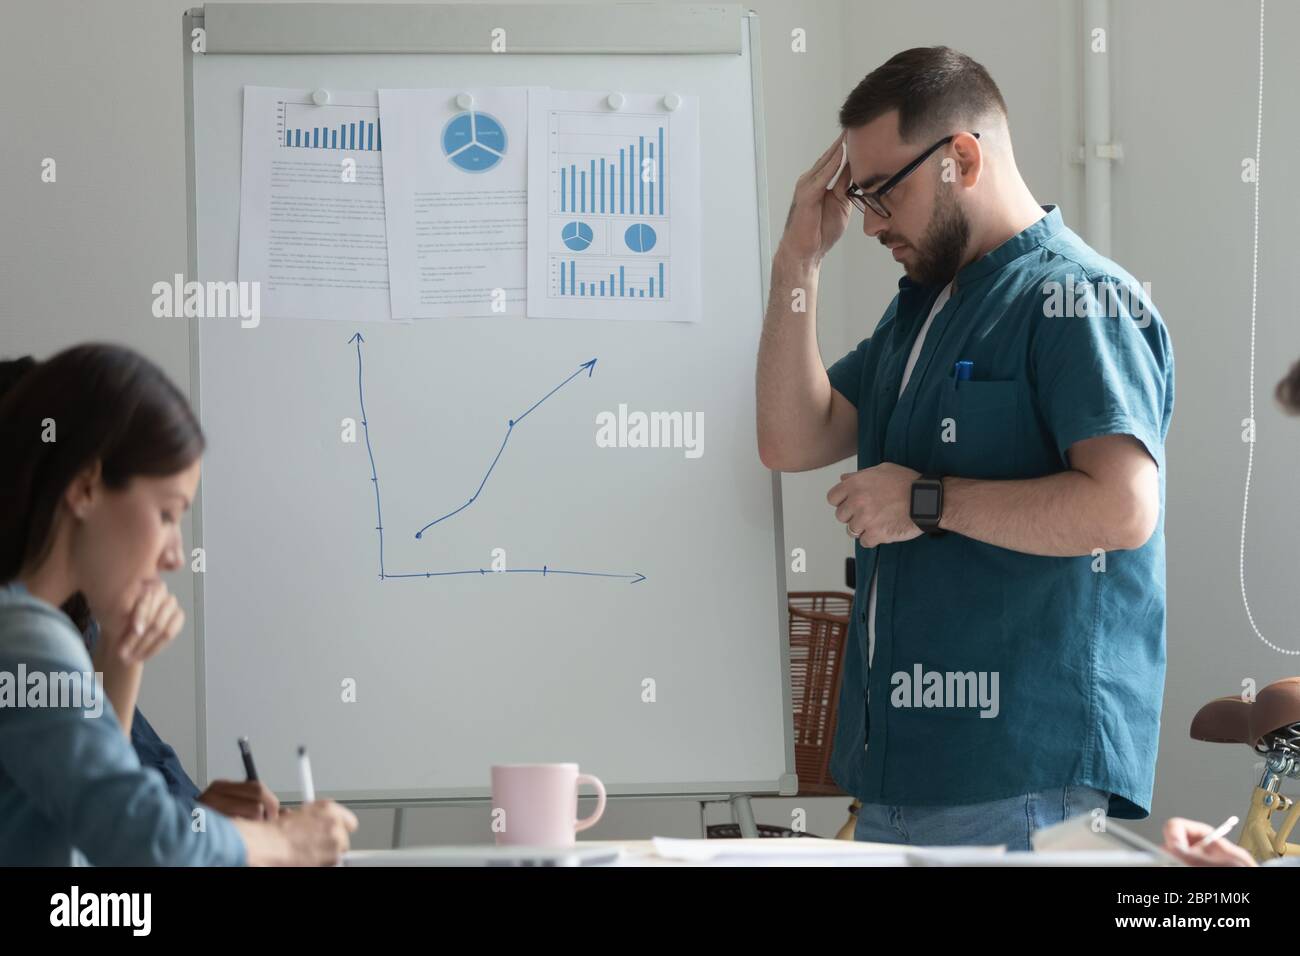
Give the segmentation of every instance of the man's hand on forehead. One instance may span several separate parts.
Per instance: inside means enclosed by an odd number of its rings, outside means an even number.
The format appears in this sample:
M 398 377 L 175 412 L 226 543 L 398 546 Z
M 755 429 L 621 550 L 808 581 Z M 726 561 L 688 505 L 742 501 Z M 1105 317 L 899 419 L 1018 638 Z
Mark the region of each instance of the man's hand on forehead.
M 839 141 L 841 148 L 841 158 L 835 174 L 826 187 L 827 191 L 832 190 L 848 164 L 847 145 L 847 138 L 843 133 Z

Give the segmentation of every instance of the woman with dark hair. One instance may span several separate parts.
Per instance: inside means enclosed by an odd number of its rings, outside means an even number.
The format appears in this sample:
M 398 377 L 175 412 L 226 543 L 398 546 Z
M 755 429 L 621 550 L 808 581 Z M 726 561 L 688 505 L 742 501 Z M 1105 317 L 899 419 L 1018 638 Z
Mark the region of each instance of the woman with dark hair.
M 128 349 L 90 344 L 68 350 L 27 370 L 0 401 L 0 583 L 0 863 L 65 865 L 85 859 L 97 865 L 333 863 L 346 848 L 357 819 L 333 801 L 316 802 L 267 822 L 229 818 L 169 794 L 160 776 L 143 768 L 123 729 L 130 725 L 144 662 L 180 631 L 183 613 L 158 576 L 184 564 L 179 522 L 198 485 L 203 434 L 184 397 L 156 366 Z M 94 663 L 64 607 L 77 610 L 80 602 L 101 628 Z M 111 708 L 93 702 L 92 672 L 99 669 Z
M 111 702 L 143 766 L 158 770 L 171 794 L 192 801 L 197 801 L 228 815 L 253 819 L 274 818 L 278 812 L 278 801 L 273 793 L 258 781 L 217 780 L 201 793 L 186 772 L 173 748 L 160 737 L 138 707 L 127 708 L 129 701 L 111 697 Z M 60 607 L 83 637 L 99 672 L 105 670 L 100 659 L 104 645 L 99 641 L 100 627 L 91 615 L 84 597 L 77 593 Z M 0 362 L 0 400 L 29 371 L 38 365 L 30 355 Z M 166 609 L 164 602 L 158 602 L 159 613 Z

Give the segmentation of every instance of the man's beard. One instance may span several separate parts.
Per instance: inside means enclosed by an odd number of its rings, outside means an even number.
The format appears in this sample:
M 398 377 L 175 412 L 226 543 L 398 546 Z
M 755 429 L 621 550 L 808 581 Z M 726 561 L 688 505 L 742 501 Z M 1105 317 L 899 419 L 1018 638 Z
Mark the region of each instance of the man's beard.
M 941 185 L 936 195 L 935 207 L 921 242 L 915 246 L 916 262 L 911 268 L 905 267 L 905 272 L 909 279 L 923 285 L 945 284 L 953 279 L 961 265 L 970 237 L 969 222 L 951 190 Z

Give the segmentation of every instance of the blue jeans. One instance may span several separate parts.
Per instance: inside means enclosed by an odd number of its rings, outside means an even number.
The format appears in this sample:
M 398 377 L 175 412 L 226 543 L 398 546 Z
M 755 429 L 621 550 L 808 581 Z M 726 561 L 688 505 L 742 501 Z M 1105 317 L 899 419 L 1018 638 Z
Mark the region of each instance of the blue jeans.
M 1005 845 L 1010 852 L 1032 850 L 1031 839 L 1036 831 L 1080 814 L 1089 814 L 1096 808 L 1107 811 L 1109 793 L 1088 787 L 1071 785 L 983 803 L 948 806 L 894 806 L 882 804 L 863 804 L 859 811 L 854 833 L 854 840 L 862 841 L 923 846 Z

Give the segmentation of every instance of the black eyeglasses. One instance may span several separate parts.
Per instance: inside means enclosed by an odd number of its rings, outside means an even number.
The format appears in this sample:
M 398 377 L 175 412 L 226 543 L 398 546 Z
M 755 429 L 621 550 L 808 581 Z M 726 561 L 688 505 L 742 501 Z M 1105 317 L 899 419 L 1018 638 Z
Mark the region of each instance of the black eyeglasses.
M 883 218 L 890 218 L 891 214 L 881 201 L 883 197 L 898 185 L 936 151 L 953 140 L 958 134 L 952 134 L 937 142 L 901 170 L 889 178 L 878 188 L 869 192 L 862 189 L 854 183 L 850 183 L 846 190 L 847 197 L 856 208 L 865 214 L 868 210 Z M 972 136 L 978 139 L 980 134 L 973 131 Z

